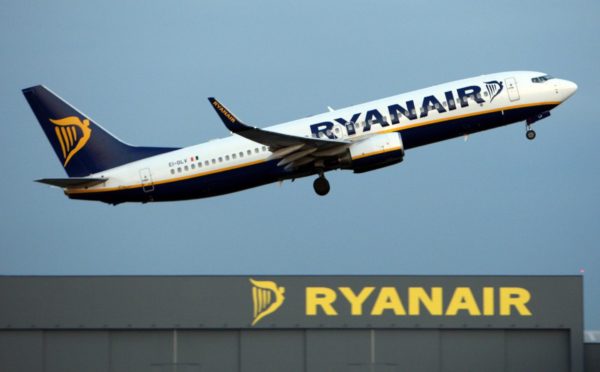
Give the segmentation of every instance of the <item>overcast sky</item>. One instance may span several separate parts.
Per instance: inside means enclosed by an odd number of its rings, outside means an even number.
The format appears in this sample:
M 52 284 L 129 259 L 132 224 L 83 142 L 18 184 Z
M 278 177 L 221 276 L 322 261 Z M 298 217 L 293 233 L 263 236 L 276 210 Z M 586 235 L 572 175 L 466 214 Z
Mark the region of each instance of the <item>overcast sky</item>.
M 578 275 L 584 271 L 586 329 L 600 329 L 600 158 L 598 114 L 600 9 L 599 1 L 377 1 L 232 2 L 228 1 L 131 2 L 127 1 L 77 2 L 56 0 L 51 2 L 5 1 L 0 14 L 0 111 L 2 123 L 1 146 L 0 274 L 134 274 L 421 274 Z M 220 197 L 175 203 L 117 206 L 69 200 L 60 191 L 32 181 L 41 178 L 66 176 L 22 95 L 21 88 L 44 83 L 124 141 L 144 146 L 186 146 L 229 135 L 205 97 L 216 96 L 245 121 L 262 127 L 325 111 L 327 106 L 343 107 L 465 77 L 508 70 L 537 70 L 577 82 L 579 92 L 536 126 L 537 140 L 527 141 L 523 123 L 502 128 L 408 151 L 402 164 L 359 175 L 341 170 L 328 174 L 333 191 L 322 198 L 313 193 L 311 178 L 276 184 Z

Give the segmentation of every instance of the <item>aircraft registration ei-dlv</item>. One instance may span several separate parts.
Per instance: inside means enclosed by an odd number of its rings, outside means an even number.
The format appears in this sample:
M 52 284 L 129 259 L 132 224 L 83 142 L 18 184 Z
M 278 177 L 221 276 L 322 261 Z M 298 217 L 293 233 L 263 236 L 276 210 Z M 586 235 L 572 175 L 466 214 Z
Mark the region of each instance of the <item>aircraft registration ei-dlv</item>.
M 39 182 L 62 188 L 69 198 L 100 201 L 108 203 L 167 201 L 185 200 L 220 195 L 280 181 L 315 175 L 314 190 L 319 195 L 326 195 L 331 189 L 324 172 L 339 169 L 346 169 L 361 173 L 400 163 L 409 149 L 518 122 L 526 121 L 526 138 L 535 139 L 531 124 L 550 115 L 550 111 L 574 94 L 578 87 L 575 83 L 537 72 L 511 71 L 464 79 L 361 104 L 300 119 L 262 129 L 245 124 L 215 98 L 208 99 L 232 136 L 192 146 L 179 148 L 133 146 L 120 141 L 88 117 L 42 85 L 24 89 L 23 93 L 69 177 L 40 179 Z

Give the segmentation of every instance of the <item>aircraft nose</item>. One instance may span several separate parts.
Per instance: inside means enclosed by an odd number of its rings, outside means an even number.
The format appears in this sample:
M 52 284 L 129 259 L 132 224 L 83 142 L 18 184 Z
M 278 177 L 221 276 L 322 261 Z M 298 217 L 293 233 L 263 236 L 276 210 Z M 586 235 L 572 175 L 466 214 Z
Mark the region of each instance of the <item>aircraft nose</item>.
M 573 82 L 566 80 L 562 80 L 561 84 L 559 89 L 564 97 L 563 101 L 567 99 L 575 93 L 578 88 L 577 84 Z

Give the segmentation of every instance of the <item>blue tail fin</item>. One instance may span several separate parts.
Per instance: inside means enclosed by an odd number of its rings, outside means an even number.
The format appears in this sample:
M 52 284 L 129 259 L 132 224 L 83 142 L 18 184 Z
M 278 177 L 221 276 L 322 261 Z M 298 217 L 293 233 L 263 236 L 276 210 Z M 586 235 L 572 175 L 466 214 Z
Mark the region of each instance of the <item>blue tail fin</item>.
M 110 169 L 127 163 L 171 151 L 177 148 L 138 147 L 125 144 L 106 131 L 100 126 L 45 87 L 39 85 L 29 88 L 23 89 L 23 93 L 52 146 L 61 163 L 70 177 L 80 177 Z

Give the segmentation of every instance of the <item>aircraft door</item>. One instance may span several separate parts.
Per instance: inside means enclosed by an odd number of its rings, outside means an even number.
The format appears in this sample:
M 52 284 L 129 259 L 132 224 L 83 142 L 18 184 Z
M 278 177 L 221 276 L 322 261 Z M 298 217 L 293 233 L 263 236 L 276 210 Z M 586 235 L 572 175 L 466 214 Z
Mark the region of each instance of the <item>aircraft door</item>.
M 512 77 L 505 79 L 505 81 L 509 97 L 509 99 L 511 102 L 519 100 L 520 98 L 516 80 Z
M 139 171 L 140 177 L 141 182 L 143 190 L 146 193 L 152 192 L 154 190 L 154 186 L 150 170 L 149 168 L 144 168 Z

